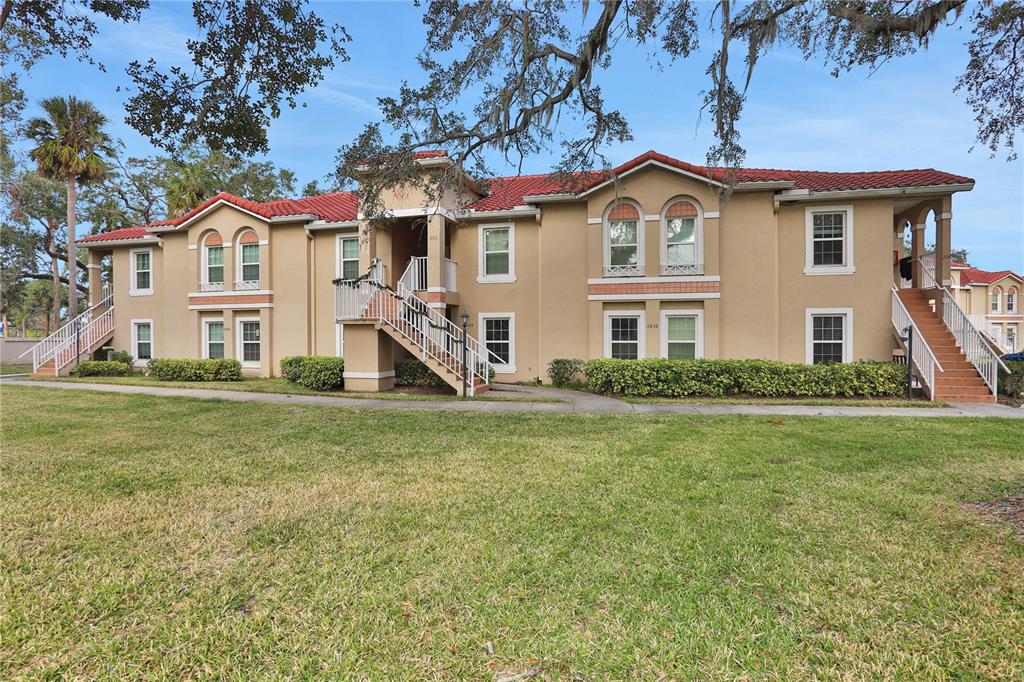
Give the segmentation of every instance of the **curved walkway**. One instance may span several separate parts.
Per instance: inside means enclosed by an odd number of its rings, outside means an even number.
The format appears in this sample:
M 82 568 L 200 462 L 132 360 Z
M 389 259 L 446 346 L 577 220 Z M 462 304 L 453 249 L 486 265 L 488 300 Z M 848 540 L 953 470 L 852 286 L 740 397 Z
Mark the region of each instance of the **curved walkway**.
M 793 405 L 701 405 L 633 404 L 611 398 L 574 391 L 505 384 L 495 384 L 495 391 L 523 394 L 523 401 L 447 400 L 419 401 L 282 394 L 110 384 L 4 379 L 0 383 L 45 388 L 237 401 L 291 404 L 307 404 L 369 409 L 436 410 L 447 411 L 513 413 L 534 412 L 596 414 L 651 414 L 714 415 L 729 414 L 762 415 L 869 417 L 878 416 L 923 417 L 995 417 L 1024 419 L 1024 409 L 988 404 L 957 404 L 947 408 L 869 407 L 820 407 Z M 568 401 L 560 403 L 529 401 L 530 396 L 541 398 L 557 398 Z

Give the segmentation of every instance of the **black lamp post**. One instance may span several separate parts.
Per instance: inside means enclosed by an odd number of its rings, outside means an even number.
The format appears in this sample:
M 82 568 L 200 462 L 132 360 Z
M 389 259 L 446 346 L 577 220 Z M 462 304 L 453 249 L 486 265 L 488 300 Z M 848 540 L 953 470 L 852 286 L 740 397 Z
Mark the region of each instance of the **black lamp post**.
M 467 398 L 467 386 L 468 382 L 467 371 L 467 345 L 469 316 L 468 312 L 464 310 L 461 314 L 462 330 L 463 332 L 461 354 L 462 374 L 462 397 Z
M 912 356 L 913 344 L 912 326 L 908 325 L 903 331 L 901 338 L 906 344 L 907 380 L 908 384 L 907 391 L 908 400 L 913 398 L 913 390 L 912 386 L 913 374 Z

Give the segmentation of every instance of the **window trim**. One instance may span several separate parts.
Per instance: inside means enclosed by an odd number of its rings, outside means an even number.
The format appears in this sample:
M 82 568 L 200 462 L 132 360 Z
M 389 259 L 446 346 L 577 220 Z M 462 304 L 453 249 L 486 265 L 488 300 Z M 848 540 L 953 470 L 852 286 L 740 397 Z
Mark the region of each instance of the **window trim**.
M 203 235 L 201 244 L 200 253 L 201 262 L 200 265 L 200 291 L 210 291 L 208 252 L 211 246 L 207 245 L 207 239 L 216 232 L 211 231 Z M 223 269 L 221 285 L 221 290 L 226 289 L 226 283 L 228 280 L 228 274 L 226 268 L 228 260 L 225 253 L 225 257 L 221 266 Z M 227 250 L 230 245 L 223 242 L 223 237 L 221 244 L 213 246 L 222 248 L 222 252 Z
M 517 281 L 515 265 L 515 221 L 505 223 L 482 223 L 478 225 L 478 262 L 477 283 L 509 283 Z M 509 270 L 508 274 L 490 275 L 485 274 L 486 257 L 485 246 L 485 232 L 492 229 L 508 229 L 509 237 L 508 251 L 509 255 Z
M 262 321 L 261 317 L 255 316 L 244 316 L 242 317 L 236 317 L 235 332 L 236 330 L 236 357 L 239 361 L 242 367 L 246 369 L 256 369 L 261 367 L 263 357 L 262 346 L 263 339 L 262 328 Z M 260 339 L 259 343 L 260 351 L 260 360 L 256 362 L 244 360 L 244 343 L 242 325 L 247 322 L 256 322 L 260 324 Z
M 813 350 L 814 346 L 813 335 L 813 318 L 817 316 L 844 316 L 843 339 L 843 364 L 853 362 L 854 308 L 805 308 L 805 364 L 813 364 Z
M 336 279 L 342 279 L 343 271 L 342 257 L 343 253 L 342 242 L 348 239 L 354 239 L 359 247 L 359 233 L 343 232 L 337 234 L 335 242 L 336 249 L 335 268 Z M 359 249 L 357 249 L 357 259 L 345 259 L 348 260 L 356 260 L 357 264 L 357 278 L 359 275 L 359 258 L 358 253 Z
M 810 206 L 805 208 L 805 266 L 802 272 L 806 275 L 853 275 L 856 271 L 854 260 L 854 207 L 851 203 L 846 205 L 818 206 Z M 815 214 L 826 213 L 839 213 L 843 211 L 846 215 L 844 219 L 844 252 L 845 264 L 840 266 L 832 266 L 814 265 L 813 258 L 813 218 Z
M 511 374 L 517 372 L 516 363 L 516 358 L 515 313 L 511 312 L 489 312 L 478 314 L 478 334 L 480 343 L 485 349 L 487 343 L 485 321 L 491 319 L 509 319 L 509 362 L 505 364 L 491 363 L 496 374 Z
M 602 215 L 602 275 L 606 277 L 633 277 L 646 275 L 646 217 L 639 203 L 632 199 L 620 198 L 612 201 L 605 209 Z M 637 255 L 636 272 L 632 274 L 624 273 L 608 273 L 611 266 L 610 222 L 609 217 L 611 212 L 620 204 L 627 204 L 633 207 L 637 212 Z
M 993 285 L 989 290 L 988 314 L 993 315 L 1003 314 L 1004 309 L 1003 304 L 1003 290 L 1001 286 L 997 285 Z M 993 305 L 993 297 L 995 297 L 995 308 Z
M 695 359 L 702 359 L 704 355 L 704 311 L 699 309 L 670 309 L 661 311 L 660 326 L 660 357 L 668 359 L 668 317 L 696 317 L 695 347 Z
M 1004 312 L 1008 315 L 1014 315 L 1018 313 L 1020 297 L 1020 291 L 1016 286 L 1011 286 L 1006 289 L 1004 300 Z M 1012 309 L 1011 306 L 1011 293 L 1012 295 Z
M 202 355 L 203 359 L 210 359 L 209 350 L 209 325 L 212 323 L 219 323 L 224 325 L 224 317 L 218 318 L 203 318 L 203 340 Z M 228 358 L 226 351 L 228 347 L 226 337 L 227 326 L 224 326 L 225 337 L 222 343 L 224 347 L 224 358 Z
M 603 356 L 610 359 L 612 357 L 611 348 L 612 343 L 611 338 L 611 319 L 614 317 L 638 317 L 638 354 L 637 359 L 646 359 L 646 309 L 613 309 L 604 311 Z
M 262 244 L 255 229 L 247 228 L 239 232 L 236 239 L 236 273 L 235 280 L 239 283 L 247 282 L 244 278 L 244 269 L 243 254 L 245 250 L 245 246 L 255 245 L 257 248 L 257 260 L 255 264 L 257 266 L 259 274 L 256 281 L 257 286 L 254 288 L 259 290 L 263 275 L 262 259 Z M 257 235 L 257 241 L 243 244 L 241 240 L 249 232 Z
M 150 360 L 156 357 L 155 350 L 155 326 L 152 318 L 130 319 L 130 329 L 131 337 L 130 342 L 133 367 L 146 368 Z M 139 324 L 148 324 L 150 329 L 150 358 L 142 360 L 138 358 L 138 339 L 136 329 Z
M 130 261 L 130 278 L 129 296 L 152 296 L 154 293 L 154 261 L 152 248 L 139 248 L 137 249 L 131 249 L 129 253 Z M 150 286 L 145 289 L 140 289 L 136 288 L 137 279 L 136 275 L 138 271 L 136 261 L 136 253 L 149 253 L 149 270 Z
M 689 276 L 684 274 L 672 273 L 667 273 L 666 268 L 670 266 L 668 262 L 667 221 L 666 213 L 674 204 L 682 201 L 689 203 L 695 207 L 697 211 L 695 222 L 695 262 L 697 270 L 693 275 L 701 276 L 705 273 L 704 260 L 704 213 L 702 205 L 694 197 L 687 195 L 677 195 L 664 204 L 659 216 L 660 264 L 660 275 L 665 276 Z

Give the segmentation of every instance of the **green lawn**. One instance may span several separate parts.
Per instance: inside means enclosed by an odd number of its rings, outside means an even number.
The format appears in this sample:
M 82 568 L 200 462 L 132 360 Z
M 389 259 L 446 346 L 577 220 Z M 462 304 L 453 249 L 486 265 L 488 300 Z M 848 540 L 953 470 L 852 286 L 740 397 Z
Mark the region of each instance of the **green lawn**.
M 160 381 L 141 374 L 135 374 L 127 377 L 41 377 L 34 379 L 41 381 L 64 381 L 88 383 L 151 386 L 167 388 L 182 388 L 216 390 L 225 390 L 267 393 L 328 396 L 369 399 L 446 401 L 458 399 L 461 397 L 454 393 L 429 392 L 397 388 L 391 391 L 375 393 L 336 391 L 315 391 L 281 378 L 245 378 L 240 381 L 185 382 L 181 381 Z M 502 401 L 565 402 L 556 398 L 537 398 L 513 395 L 508 393 L 495 393 L 487 392 L 472 400 Z
M 0 365 L 0 375 L 14 374 L 31 373 L 32 371 L 32 363 L 25 364 L 4 364 Z
M 798 405 L 819 407 L 824 406 L 857 407 L 907 407 L 930 408 L 949 407 L 949 403 L 920 399 L 893 398 L 889 399 L 843 398 L 772 398 L 750 397 L 726 397 L 722 398 L 702 397 L 672 399 L 674 398 L 654 398 L 629 396 L 619 398 L 627 402 L 638 404 L 701 405 Z
M 0 387 L 0 678 L 173 678 L 486 679 L 539 668 L 554 679 L 851 679 L 1024 678 L 1024 543 L 1006 527 L 963 508 L 964 503 L 1010 494 L 1024 487 L 1024 439 L 1020 422 L 1009 420 L 449 414 L 116 395 L 11 386 Z

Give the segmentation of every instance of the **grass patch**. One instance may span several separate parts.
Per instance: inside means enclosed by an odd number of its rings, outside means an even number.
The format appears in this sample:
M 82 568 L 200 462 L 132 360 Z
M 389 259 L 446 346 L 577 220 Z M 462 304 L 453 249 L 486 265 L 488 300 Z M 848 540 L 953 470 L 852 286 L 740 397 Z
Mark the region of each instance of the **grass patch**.
M 348 398 L 392 400 L 445 401 L 460 399 L 456 393 L 446 393 L 417 388 L 397 388 L 391 391 L 375 393 L 336 391 L 315 391 L 281 378 L 244 378 L 240 381 L 203 382 L 162 381 L 140 374 L 125 377 L 37 377 L 32 380 L 126 385 L 215 390 L 222 390 L 299 395 L 331 396 Z M 471 399 L 476 400 L 496 401 L 565 402 L 559 399 L 526 396 L 496 395 L 489 392 Z
M 19 364 L 0 364 L 0 375 L 19 374 L 30 374 L 33 370 L 32 363 L 21 363 Z
M 789 406 L 798 405 L 818 407 L 826 406 L 845 407 L 898 407 L 937 408 L 950 407 L 948 403 L 937 401 L 901 399 L 895 398 L 888 399 L 850 398 L 845 399 L 829 398 L 781 398 L 735 397 L 715 398 L 711 397 L 695 398 L 656 398 L 615 396 L 623 401 L 636 404 L 693 405 L 778 405 Z
M 1019 491 L 1024 478 L 1024 438 L 1013 420 L 637 415 L 457 414 L 240 403 L 4 386 L 0 420 L 0 678 L 188 678 L 483 679 L 540 667 L 554 678 L 619 679 L 1024 678 L 1024 546 L 1004 524 L 982 520 L 963 505 Z

